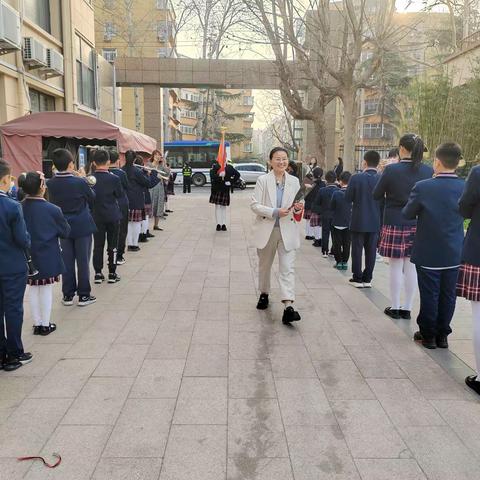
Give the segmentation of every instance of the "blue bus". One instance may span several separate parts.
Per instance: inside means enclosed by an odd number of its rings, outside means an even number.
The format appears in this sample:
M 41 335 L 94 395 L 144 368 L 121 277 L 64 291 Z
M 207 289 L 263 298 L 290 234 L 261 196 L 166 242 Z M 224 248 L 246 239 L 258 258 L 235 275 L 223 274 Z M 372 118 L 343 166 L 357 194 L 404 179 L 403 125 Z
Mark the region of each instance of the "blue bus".
M 192 182 L 195 186 L 202 186 L 210 182 L 210 177 L 209 172 L 213 164 L 216 160 L 220 144 L 220 141 L 208 141 L 203 140 L 199 141 L 176 141 L 164 143 L 164 149 L 166 160 L 169 164 L 172 171 L 177 173 L 175 184 L 183 184 L 183 179 L 181 171 L 185 161 L 189 161 L 193 171 Z M 230 144 L 226 142 L 227 161 L 231 159 L 230 152 Z

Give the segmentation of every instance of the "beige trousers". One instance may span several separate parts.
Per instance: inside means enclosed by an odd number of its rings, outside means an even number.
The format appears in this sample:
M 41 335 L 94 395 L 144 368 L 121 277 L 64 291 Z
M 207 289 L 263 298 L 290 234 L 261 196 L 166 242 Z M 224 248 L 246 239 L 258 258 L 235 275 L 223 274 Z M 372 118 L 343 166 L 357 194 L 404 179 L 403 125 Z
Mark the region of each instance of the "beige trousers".
M 259 289 L 261 293 L 270 293 L 271 281 L 271 270 L 275 255 L 278 251 L 279 265 L 279 280 L 281 297 L 282 301 L 295 301 L 295 277 L 294 266 L 296 255 L 296 250 L 286 251 L 284 245 L 279 227 L 274 227 L 268 242 L 266 246 L 262 249 L 257 249 L 257 253 L 259 258 Z

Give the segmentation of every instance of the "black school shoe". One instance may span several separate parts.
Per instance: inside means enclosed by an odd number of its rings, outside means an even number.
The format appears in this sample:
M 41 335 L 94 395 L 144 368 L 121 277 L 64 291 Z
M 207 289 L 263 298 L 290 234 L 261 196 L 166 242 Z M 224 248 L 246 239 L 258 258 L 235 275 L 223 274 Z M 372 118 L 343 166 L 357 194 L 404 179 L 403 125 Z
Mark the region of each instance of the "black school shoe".
M 307 236 L 306 235 L 305 240 L 313 240 L 316 238 L 312 236 Z
M 54 324 L 50 323 L 49 326 L 40 326 L 39 329 L 39 335 L 44 336 L 46 336 L 55 331 L 57 327 L 56 328 L 56 324 Z
M 90 295 L 79 296 L 78 306 L 82 307 L 87 306 L 96 302 L 96 297 Z
M 414 338 L 413 336 L 414 341 L 421 342 L 422 346 L 423 346 L 428 349 L 436 349 L 437 347 L 436 341 L 435 337 L 425 337 L 420 333 L 422 332 L 418 331 L 414 333 Z
M 16 370 L 22 366 L 22 364 L 19 360 L 15 358 L 10 358 L 12 359 L 7 359 L 3 361 L 1 366 L 3 370 L 7 372 Z
M 94 283 L 96 284 L 100 284 L 105 280 L 105 276 L 101 273 L 96 273 L 94 277 Z
M 138 246 L 128 246 L 127 249 L 129 252 L 136 252 L 140 251 L 140 247 Z
M 321 240 L 315 240 L 312 245 L 312 246 L 316 247 L 320 247 L 322 246 L 321 244 Z
M 62 303 L 65 306 L 72 306 L 73 304 L 73 296 L 63 296 Z
M 226 225 L 222 225 L 221 229 L 223 230 L 221 231 L 227 231 L 227 229 Z
M 402 318 L 399 309 L 392 309 L 392 307 L 387 307 L 386 309 L 385 307 L 384 313 L 388 316 L 393 319 L 398 319 Z
M 447 336 L 443 335 L 440 335 L 435 338 L 437 348 L 441 348 L 446 349 L 448 348 L 448 343 Z
M 149 230 L 147 230 L 146 235 L 147 238 L 155 238 L 155 235 L 151 234 Z
M 126 261 L 123 256 L 124 255 L 117 255 L 117 257 L 116 264 L 118 265 L 122 265 L 126 263 Z
M 216 231 L 221 231 L 222 228 L 220 224 L 217 224 L 216 229 Z
M 473 390 L 479 395 L 480 395 L 480 382 L 476 380 L 477 376 L 476 375 L 466 376 L 465 381 L 466 385 Z
M 284 310 L 282 318 L 282 322 L 284 325 L 288 325 L 292 322 L 297 321 L 299 321 L 301 318 L 298 312 L 294 310 L 293 306 L 289 306 L 284 309 Z
M 266 294 L 262 293 L 259 298 L 256 308 L 260 310 L 266 310 L 269 304 L 269 298 L 268 294 Z
M 121 280 L 120 276 L 116 273 L 109 273 L 108 278 L 108 283 L 111 284 L 119 282 Z
M 403 319 L 410 320 L 411 318 L 411 310 L 399 309 L 399 313 L 401 318 Z
M 140 234 L 139 236 L 139 240 L 137 240 L 141 243 L 145 243 L 149 241 L 146 234 Z

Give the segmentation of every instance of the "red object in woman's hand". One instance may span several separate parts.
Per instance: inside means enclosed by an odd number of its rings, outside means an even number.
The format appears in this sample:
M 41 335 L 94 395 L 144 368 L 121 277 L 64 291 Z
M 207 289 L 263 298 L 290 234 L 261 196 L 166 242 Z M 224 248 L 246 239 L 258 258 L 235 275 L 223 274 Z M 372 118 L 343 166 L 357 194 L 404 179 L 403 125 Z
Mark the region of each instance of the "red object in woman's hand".
M 302 203 L 298 203 L 293 206 L 293 216 L 295 220 L 295 221 L 300 222 L 302 219 L 303 215 L 304 207 Z

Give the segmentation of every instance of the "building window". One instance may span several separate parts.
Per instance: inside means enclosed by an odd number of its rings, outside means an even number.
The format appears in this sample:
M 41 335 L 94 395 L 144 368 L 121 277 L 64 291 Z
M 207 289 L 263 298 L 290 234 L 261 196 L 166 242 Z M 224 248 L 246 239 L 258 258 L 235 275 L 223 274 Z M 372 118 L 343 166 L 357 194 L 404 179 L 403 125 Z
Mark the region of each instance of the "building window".
M 102 50 L 102 54 L 105 59 L 109 62 L 114 62 L 117 56 L 117 49 L 115 48 L 105 48 Z
M 77 85 L 77 99 L 79 103 L 93 109 L 96 109 L 96 90 L 95 67 L 95 53 L 93 48 L 80 37 L 77 34 L 76 39 L 76 63 Z
M 379 99 L 366 99 L 364 103 L 364 113 L 365 115 L 369 115 L 374 114 L 378 112 L 379 103 Z
M 169 58 L 173 56 L 173 48 L 171 47 L 162 47 L 157 49 L 157 54 L 158 58 Z
M 363 125 L 363 139 L 385 139 L 392 140 L 394 135 L 393 133 L 393 129 L 390 125 L 382 124 L 375 124 L 367 123 Z
M 167 42 L 169 38 L 169 37 L 173 35 L 173 26 L 172 22 L 166 21 L 162 21 L 157 23 L 156 27 L 157 37 L 160 42 Z
M 199 94 L 195 94 L 191 92 L 181 90 L 181 99 L 197 103 L 200 101 L 200 96 Z
M 246 106 L 253 106 L 254 104 L 254 97 L 252 96 L 244 96 L 243 99 L 243 105 Z
M 180 130 L 182 134 L 187 134 L 194 135 L 196 134 L 196 130 L 195 127 L 184 125 L 180 125 Z
M 43 93 L 33 89 L 29 88 L 30 106 L 31 113 L 35 113 L 47 111 L 55 111 L 55 99 L 53 96 L 47 95 Z
M 183 117 L 187 118 L 196 119 L 197 117 L 197 112 L 194 110 L 182 110 L 181 115 Z
M 104 25 L 104 40 L 109 41 L 113 40 L 111 39 L 116 36 L 116 28 L 114 22 L 110 21 L 106 21 Z
M 244 152 L 247 153 L 252 153 L 253 151 L 253 143 L 249 142 L 244 144 Z
M 51 34 L 50 15 L 50 9 L 49 0 L 24 0 L 25 16 L 32 21 L 41 28 Z

